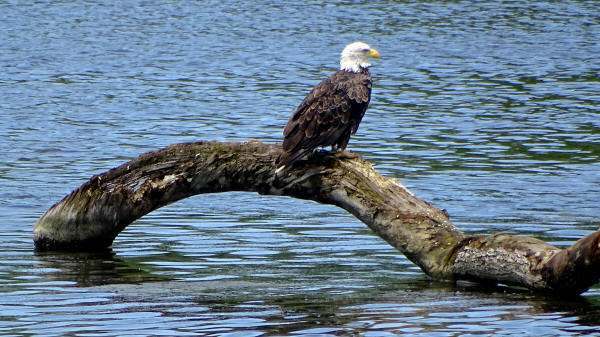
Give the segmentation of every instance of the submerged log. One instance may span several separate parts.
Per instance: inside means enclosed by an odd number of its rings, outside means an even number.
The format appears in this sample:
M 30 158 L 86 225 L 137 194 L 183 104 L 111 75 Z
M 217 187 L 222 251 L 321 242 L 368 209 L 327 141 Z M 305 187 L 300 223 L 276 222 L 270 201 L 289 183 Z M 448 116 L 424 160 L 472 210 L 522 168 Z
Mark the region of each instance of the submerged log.
M 35 224 L 34 239 L 37 250 L 86 250 L 107 248 L 125 227 L 142 216 L 160 207 L 196 194 L 235 191 L 245 191 L 307 199 L 338 206 L 354 215 L 433 278 L 443 280 L 467 280 L 520 286 L 536 290 L 570 295 L 584 292 L 600 278 L 600 231 L 590 234 L 566 249 L 560 249 L 537 239 L 505 234 L 486 236 L 466 236 L 450 222 L 448 214 L 414 195 L 398 181 L 381 176 L 368 162 L 348 152 L 335 155 L 327 152 L 317 152 L 307 160 L 299 162 L 281 176 L 275 175 L 274 161 L 280 151 L 280 146 L 251 141 L 247 143 L 204 142 L 177 144 L 141 156 L 116 168 L 95 176 L 49 209 Z

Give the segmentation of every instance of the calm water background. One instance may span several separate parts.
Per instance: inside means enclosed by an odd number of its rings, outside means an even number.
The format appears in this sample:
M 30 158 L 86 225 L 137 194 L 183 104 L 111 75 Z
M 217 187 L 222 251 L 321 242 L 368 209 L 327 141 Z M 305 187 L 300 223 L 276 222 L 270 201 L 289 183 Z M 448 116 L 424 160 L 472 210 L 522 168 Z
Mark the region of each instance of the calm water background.
M 158 210 L 131 224 L 104 254 L 35 253 L 31 238 L 34 221 L 53 204 L 91 177 L 143 153 L 175 143 L 202 140 L 243 141 L 249 138 L 277 142 L 289 114 L 313 85 L 337 69 L 339 51 L 350 41 L 365 40 L 384 56 L 372 69 L 374 85 L 372 105 L 348 149 L 358 152 L 387 176 L 397 177 L 419 196 L 449 211 L 455 224 L 469 234 L 505 232 L 537 237 L 562 247 L 599 228 L 600 172 L 600 8 L 595 1 L 537 2 L 376 2 L 280 3 L 220 1 L 123 1 L 112 3 L 44 1 L 28 4 L 21 0 L 0 2 L 0 247 L 0 335 L 231 335 L 412 335 L 445 336 L 488 334 L 583 335 L 600 332 L 600 288 L 595 287 L 576 300 L 558 300 L 511 288 L 435 282 L 350 215 L 337 208 L 294 199 L 233 193 L 196 196 Z

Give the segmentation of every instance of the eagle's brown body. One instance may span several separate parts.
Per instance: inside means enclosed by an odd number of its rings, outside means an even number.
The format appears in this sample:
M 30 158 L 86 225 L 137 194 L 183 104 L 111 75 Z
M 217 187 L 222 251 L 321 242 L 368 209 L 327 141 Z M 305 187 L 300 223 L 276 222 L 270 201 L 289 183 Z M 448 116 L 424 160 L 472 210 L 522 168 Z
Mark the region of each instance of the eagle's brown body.
M 351 136 L 356 132 L 370 101 L 372 83 L 369 71 L 365 68 L 361 68 L 358 72 L 339 70 L 316 86 L 293 112 L 283 132 L 284 137 L 283 150 L 276 162 L 276 167 L 279 169 L 292 164 L 317 148 L 331 146 L 334 151 L 341 151 L 345 149 Z

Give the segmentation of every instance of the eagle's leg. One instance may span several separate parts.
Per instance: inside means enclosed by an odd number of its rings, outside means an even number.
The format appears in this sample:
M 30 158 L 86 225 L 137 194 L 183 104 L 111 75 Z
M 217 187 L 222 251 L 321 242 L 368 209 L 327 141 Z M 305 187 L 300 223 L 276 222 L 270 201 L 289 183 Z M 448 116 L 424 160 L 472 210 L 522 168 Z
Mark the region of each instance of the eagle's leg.
M 331 152 L 334 154 L 340 153 L 340 152 L 344 151 L 345 146 L 344 148 L 341 148 L 338 144 L 334 144 L 332 145 L 331 146 Z
M 345 145 L 343 149 L 334 144 L 331 148 L 331 151 L 335 157 L 342 159 L 354 159 L 359 157 L 359 155 L 348 151 L 345 151 Z

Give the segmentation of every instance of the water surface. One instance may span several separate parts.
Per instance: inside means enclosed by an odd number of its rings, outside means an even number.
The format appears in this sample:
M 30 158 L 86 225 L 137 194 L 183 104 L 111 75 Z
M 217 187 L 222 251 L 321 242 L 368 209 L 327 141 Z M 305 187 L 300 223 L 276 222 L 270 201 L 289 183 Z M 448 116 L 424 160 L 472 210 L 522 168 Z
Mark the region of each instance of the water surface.
M 117 4 L 86 2 L 8 2 L 0 3 L 0 127 L 2 158 L 0 162 L 0 293 L 0 333 L 4 335 L 264 335 L 418 335 L 437 336 L 482 335 L 586 335 L 600 331 L 600 292 L 596 286 L 575 300 L 554 299 L 511 288 L 435 282 L 350 215 L 337 208 L 306 201 L 244 193 L 199 195 L 152 212 L 128 227 L 107 252 L 97 254 L 35 253 L 31 237 L 34 221 L 53 204 L 91 177 L 144 153 L 175 143 L 201 140 L 242 141 L 253 138 L 266 142 L 278 142 L 287 117 L 312 86 L 337 68 L 339 53 L 346 43 L 363 39 L 381 52 L 383 58 L 373 66 L 374 86 L 372 103 L 349 149 L 358 152 L 385 175 L 398 178 L 419 196 L 449 211 L 455 224 L 468 234 L 505 232 L 536 237 L 562 247 L 599 228 L 600 183 L 600 11 L 594 1 L 538 2 L 369 2 L 285 3 L 204 1 L 198 2 L 122 1 Z

